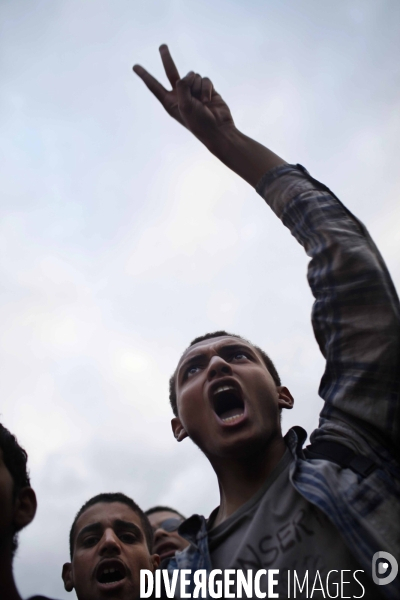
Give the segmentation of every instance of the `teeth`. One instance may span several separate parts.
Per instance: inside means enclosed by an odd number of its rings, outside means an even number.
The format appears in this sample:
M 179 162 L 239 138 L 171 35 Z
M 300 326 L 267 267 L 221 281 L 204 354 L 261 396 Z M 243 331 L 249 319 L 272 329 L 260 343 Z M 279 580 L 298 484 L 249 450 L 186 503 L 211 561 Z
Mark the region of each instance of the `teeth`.
M 233 386 L 220 386 L 215 390 L 214 395 L 217 395 L 219 393 L 233 389 L 234 389 Z
M 242 414 L 238 414 L 230 417 L 224 418 L 221 420 L 224 422 L 230 422 L 237 419 L 238 418 L 242 416 Z

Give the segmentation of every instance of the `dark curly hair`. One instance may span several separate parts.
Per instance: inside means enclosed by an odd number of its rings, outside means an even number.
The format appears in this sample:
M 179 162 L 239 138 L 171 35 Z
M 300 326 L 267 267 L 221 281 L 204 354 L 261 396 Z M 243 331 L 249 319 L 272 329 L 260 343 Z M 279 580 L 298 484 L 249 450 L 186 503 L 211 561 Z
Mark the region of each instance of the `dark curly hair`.
M 28 456 L 26 451 L 19 445 L 15 436 L 0 423 L 0 447 L 2 451 L 4 463 L 12 478 L 13 482 L 13 501 L 15 501 L 20 490 L 25 487 L 30 487 L 30 479 L 27 467 L 27 462 Z M 18 546 L 17 531 L 15 529 L 12 544 L 12 555 L 14 555 Z
M 117 502 L 125 504 L 133 510 L 140 518 L 149 552 L 151 553 L 153 548 L 153 531 L 149 521 L 146 515 L 143 511 L 131 498 L 120 492 L 114 493 L 102 493 L 93 497 L 83 504 L 77 513 L 71 527 L 69 537 L 70 555 L 72 560 L 75 530 L 75 526 L 78 519 L 88 508 L 98 503 L 110 503 Z
M 202 341 L 218 337 L 222 337 L 225 336 L 239 339 L 251 344 L 256 351 L 260 354 L 265 365 L 277 386 L 281 386 L 281 381 L 278 373 L 272 361 L 266 353 L 260 348 L 256 346 L 240 335 L 229 333 L 223 330 L 210 333 L 195 338 L 191 342 L 184 352 L 185 352 L 192 346 Z M 178 417 L 176 390 L 176 369 L 169 381 L 169 396 L 170 402 L 174 415 Z

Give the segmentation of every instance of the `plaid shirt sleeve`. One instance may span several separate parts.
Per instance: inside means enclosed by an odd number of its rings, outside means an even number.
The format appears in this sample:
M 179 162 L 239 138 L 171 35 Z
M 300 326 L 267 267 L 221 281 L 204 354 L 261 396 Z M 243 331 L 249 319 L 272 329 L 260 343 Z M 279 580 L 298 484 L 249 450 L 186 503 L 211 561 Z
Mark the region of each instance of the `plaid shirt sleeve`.
M 399 300 L 383 259 L 363 224 L 354 217 L 328 188 L 312 178 L 301 165 L 285 165 L 267 172 L 257 185 L 257 190 L 311 258 L 308 270 L 308 280 L 315 299 L 312 312 L 312 320 L 315 336 L 326 361 L 326 366 L 318 392 L 325 402 L 321 415 L 320 425 L 331 420 L 347 423 L 368 437 L 372 436 L 379 442 L 391 447 L 399 433 L 400 322 Z

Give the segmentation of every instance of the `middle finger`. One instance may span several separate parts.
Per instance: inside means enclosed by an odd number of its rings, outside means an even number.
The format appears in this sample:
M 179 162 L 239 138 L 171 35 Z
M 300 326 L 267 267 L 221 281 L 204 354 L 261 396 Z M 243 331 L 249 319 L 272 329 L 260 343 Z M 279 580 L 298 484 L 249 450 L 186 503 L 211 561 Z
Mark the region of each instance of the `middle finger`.
M 167 76 L 173 88 L 175 88 L 176 83 L 180 78 L 179 73 L 169 51 L 167 44 L 162 44 L 159 49 L 164 68 Z

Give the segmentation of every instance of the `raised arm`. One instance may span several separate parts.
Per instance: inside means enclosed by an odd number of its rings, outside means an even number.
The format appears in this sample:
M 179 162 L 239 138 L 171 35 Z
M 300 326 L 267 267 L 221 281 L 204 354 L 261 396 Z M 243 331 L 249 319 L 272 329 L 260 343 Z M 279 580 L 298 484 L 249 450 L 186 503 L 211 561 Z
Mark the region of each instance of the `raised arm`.
M 229 108 L 214 89 L 210 80 L 192 72 L 181 80 L 166 46 L 161 46 L 160 51 L 167 76 L 173 88 L 169 92 L 144 69 L 136 65 L 134 69 L 172 117 L 188 129 L 218 158 L 257 190 L 310 256 L 308 278 L 315 300 L 312 317 L 315 336 L 326 361 L 326 368 L 319 391 L 325 402 L 321 415 L 320 432 L 329 432 L 329 424 L 334 421 L 343 431 L 344 436 L 348 427 L 358 431 L 360 435 L 387 445 L 394 445 L 399 432 L 400 342 L 400 309 L 397 295 L 383 260 L 365 228 L 324 185 L 313 179 L 304 168 L 287 164 L 271 151 L 243 134 L 235 127 Z
M 312 178 L 303 167 L 287 165 L 264 174 L 256 189 L 304 248 L 311 259 L 308 269 L 308 280 L 315 299 L 312 314 L 313 329 L 321 351 L 326 359 L 326 367 L 318 393 L 326 401 L 321 413 L 320 428 L 314 435 L 314 441 L 322 434 L 335 435 L 340 430 L 345 437 L 348 426 L 357 430 L 362 436 L 395 450 L 399 432 L 400 348 L 400 307 L 397 295 L 384 261 L 364 225 L 353 216 L 327 187 Z M 334 420 L 336 426 L 332 430 L 330 425 Z

